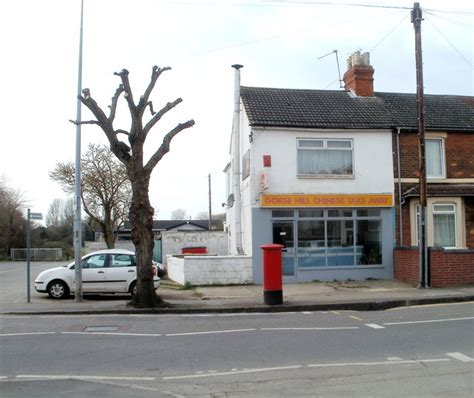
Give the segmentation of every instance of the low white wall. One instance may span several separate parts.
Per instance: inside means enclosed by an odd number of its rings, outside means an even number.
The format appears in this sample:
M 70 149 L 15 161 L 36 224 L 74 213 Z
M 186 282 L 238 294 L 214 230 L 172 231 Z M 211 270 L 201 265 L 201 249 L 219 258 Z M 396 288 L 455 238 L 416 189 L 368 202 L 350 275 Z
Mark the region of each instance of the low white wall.
M 252 283 L 252 257 L 246 256 L 178 256 L 167 256 L 167 267 L 168 277 L 172 280 L 183 285 L 187 283 L 197 286 L 200 285 L 218 285 L 241 284 Z
M 208 253 L 216 255 L 228 255 L 228 237 L 226 232 L 218 231 L 162 231 L 162 261 L 164 265 L 167 265 L 167 259 L 169 255 L 181 254 L 181 249 L 185 247 L 191 247 L 206 246 Z

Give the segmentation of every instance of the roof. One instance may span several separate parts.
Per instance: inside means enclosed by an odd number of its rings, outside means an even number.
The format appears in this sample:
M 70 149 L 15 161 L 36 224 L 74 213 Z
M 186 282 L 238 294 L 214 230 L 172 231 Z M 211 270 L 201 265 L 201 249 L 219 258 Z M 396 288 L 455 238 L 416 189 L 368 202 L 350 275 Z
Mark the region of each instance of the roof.
M 250 87 L 242 86 L 241 91 L 241 97 L 251 126 L 266 127 L 362 129 L 386 129 L 397 127 L 417 129 L 417 103 L 415 94 L 391 93 L 376 92 L 373 97 L 358 97 L 348 92 L 340 90 L 315 90 Z M 474 97 L 446 95 L 425 95 L 425 128 L 433 130 L 469 131 L 474 132 Z
M 427 196 L 432 197 L 449 197 L 453 196 L 460 197 L 474 197 L 474 184 L 431 184 L 430 182 L 427 186 Z M 419 187 L 420 186 L 416 185 L 403 193 L 403 197 L 419 197 Z

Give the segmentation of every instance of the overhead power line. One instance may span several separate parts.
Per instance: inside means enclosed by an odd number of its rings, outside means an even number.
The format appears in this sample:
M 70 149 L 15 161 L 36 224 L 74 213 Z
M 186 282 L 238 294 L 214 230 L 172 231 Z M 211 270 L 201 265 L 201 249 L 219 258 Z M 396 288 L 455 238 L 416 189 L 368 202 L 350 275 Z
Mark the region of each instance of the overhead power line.
M 411 10 L 412 7 L 399 6 L 393 5 L 369 4 L 365 3 L 351 3 L 345 2 L 323 1 L 297 0 L 261 0 L 259 1 L 235 1 L 231 2 L 215 1 L 204 1 L 200 2 L 186 1 L 172 1 L 165 3 L 161 3 L 164 5 L 178 5 L 201 6 L 217 6 L 246 7 L 244 6 L 253 7 L 264 7 L 287 6 L 297 5 L 312 6 L 332 6 L 355 7 L 370 8 L 393 9 Z M 474 12 L 461 10 L 448 10 L 423 8 L 423 11 L 431 11 L 445 13 L 464 15 L 474 15 Z

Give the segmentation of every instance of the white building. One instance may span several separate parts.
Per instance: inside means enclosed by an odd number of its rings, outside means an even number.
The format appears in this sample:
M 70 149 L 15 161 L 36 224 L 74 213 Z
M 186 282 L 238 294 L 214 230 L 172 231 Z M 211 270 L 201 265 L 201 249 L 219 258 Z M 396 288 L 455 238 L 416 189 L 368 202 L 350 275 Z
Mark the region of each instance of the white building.
M 276 89 L 272 88 L 240 87 L 239 67 L 236 68 L 236 105 L 231 150 L 231 163 L 226 167 L 228 196 L 227 207 L 227 220 L 231 254 L 252 255 L 253 283 L 262 283 L 262 259 L 260 244 L 279 243 L 285 246 L 283 253 L 284 282 L 298 282 L 318 280 L 338 280 L 374 278 L 386 279 L 393 277 L 392 251 L 394 238 L 392 132 L 393 123 L 381 100 L 373 94 L 373 70 L 368 61 L 368 55 L 357 54 L 349 59 L 349 68 L 345 75 L 346 91 Z M 371 95 L 366 95 L 366 89 L 372 90 Z

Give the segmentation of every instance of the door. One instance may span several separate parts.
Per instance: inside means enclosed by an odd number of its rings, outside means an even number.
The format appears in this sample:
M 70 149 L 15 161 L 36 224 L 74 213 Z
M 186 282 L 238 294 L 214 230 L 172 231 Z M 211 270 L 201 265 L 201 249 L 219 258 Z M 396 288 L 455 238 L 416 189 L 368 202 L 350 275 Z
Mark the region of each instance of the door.
M 83 292 L 105 292 L 105 271 L 107 263 L 107 254 L 96 254 L 98 255 L 93 255 L 82 260 L 82 288 Z
M 127 254 L 111 254 L 109 266 L 106 270 L 106 280 L 105 278 L 106 291 L 111 292 L 127 292 L 127 288 L 131 280 L 135 279 L 136 275 L 136 264 L 134 256 Z
M 290 277 L 296 277 L 295 270 L 296 270 L 295 263 L 294 233 L 294 225 L 293 221 L 277 221 L 273 223 L 273 243 L 283 245 L 284 247 L 282 250 L 282 256 L 283 276 Z

